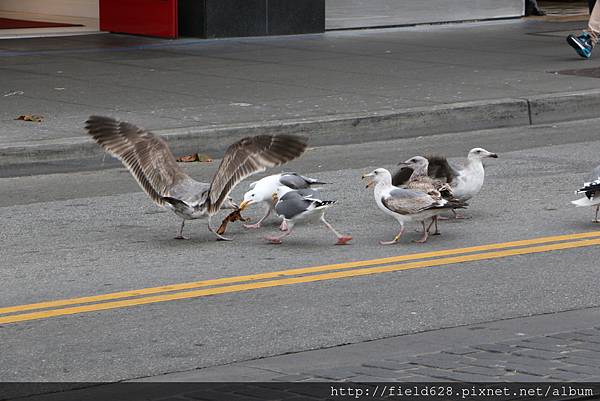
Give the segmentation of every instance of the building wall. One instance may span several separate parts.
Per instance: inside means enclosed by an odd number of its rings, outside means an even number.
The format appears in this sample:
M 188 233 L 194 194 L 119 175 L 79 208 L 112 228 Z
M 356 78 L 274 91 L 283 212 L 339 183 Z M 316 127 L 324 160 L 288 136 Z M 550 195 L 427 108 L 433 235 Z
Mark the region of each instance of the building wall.
M 0 11 L 22 12 L 68 16 L 94 18 L 98 18 L 98 8 L 99 0 L 0 0 Z
M 409 24 L 484 19 L 522 16 L 524 9 L 524 0 L 326 0 L 326 28 L 331 29 Z

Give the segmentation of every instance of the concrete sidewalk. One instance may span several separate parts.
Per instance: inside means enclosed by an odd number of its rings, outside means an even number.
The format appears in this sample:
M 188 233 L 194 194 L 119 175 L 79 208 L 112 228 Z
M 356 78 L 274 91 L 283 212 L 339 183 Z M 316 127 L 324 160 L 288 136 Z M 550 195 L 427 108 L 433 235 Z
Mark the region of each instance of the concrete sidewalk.
M 598 384 L 600 380 L 600 308 L 584 309 L 488 322 L 416 333 L 328 348 L 287 354 L 116 383 L 97 384 L 81 383 L 37 383 L 38 388 L 25 385 L 4 388 L 7 397 L 37 401 L 65 401 L 85 399 L 180 401 L 310 401 L 358 399 L 353 396 L 331 396 L 331 382 L 348 383 L 346 388 L 365 388 L 364 383 L 415 383 L 447 385 L 451 383 L 472 383 L 475 389 L 477 382 L 484 388 L 495 383 L 518 383 L 522 389 L 529 384 L 534 386 L 544 384 L 545 389 L 562 389 L 566 382 L 578 383 L 576 389 L 590 389 L 597 396 L 587 397 L 560 396 L 556 397 L 533 397 L 527 399 L 598 399 Z M 389 395 L 379 397 L 376 389 L 370 388 L 374 393 L 367 396 L 372 399 L 392 399 Z M 524 399 L 516 395 L 493 399 Z M 310 386 L 292 385 L 319 381 Z M 462 399 L 458 395 L 447 399 Z
M 0 165 L 56 160 L 83 159 L 100 155 L 100 150 L 83 135 L 83 123 L 90 114 L 109 114 L 167 135 L 178 153 L 194 149 L 218 155 L 234 138 L 262 132 L 296 132 L 310 136 L 313 145 L 346 143 L 433 134 L 437 133 L 554 122 L 600 116 L 600 79 L 557 73 L 566 70 L 592 69 L 600 66 L 598 59 L 582 61 L 565 42 L 565 35 L 582 27 L 586 22 L 552 22 L 528 19 L 393 29 L 329 32 L 321 35 L 215 40 L 186 39 L 175 41 L 110 34 L 0 41 Z M 44 116 L 41 123 L 14 120 L 25 113 Z
M 310 381 L 383 382 L 399 381 L 408 382 L 459 381 L 464 382 L 545 382 L 549 381 L 600 382 L 600 308 L 585 309 L 497 321 L 429 331 L 335 347 L 276 356 L 142 379 L 137 381 L 164 382 L 231 382 L 242 381 L 249 382 L 282 381 L 287 382 Z

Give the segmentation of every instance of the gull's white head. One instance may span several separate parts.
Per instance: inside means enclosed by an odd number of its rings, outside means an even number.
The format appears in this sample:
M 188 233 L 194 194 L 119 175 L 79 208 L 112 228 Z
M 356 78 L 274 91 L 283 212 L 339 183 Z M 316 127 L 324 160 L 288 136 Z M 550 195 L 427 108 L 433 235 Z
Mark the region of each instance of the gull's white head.
M 475 160 L 479 159 L 480 160 L 484 158 L 498 158 L 498 154 L 490 152 L 482 148 L 474 148 L 469 152 L 468 156 L 468 160 Z
M 239 205 L 243 209 L 254 203 L 263 202 L 270 202 L 273 191 L 273 188 L 269 185 L 265 185 L 265 183 L 259 181 L 251 187 L 251 189 L 244 194 L 243 202 Z
M 377 184 L 382 183 L 387 185 L 391 185 L 392 181 L 392 177 L 390 172 L 383 168 L 377 168 L 371 172 L 363 175 L 362 178 L 363 179 L 367 178 L 371 180 L 367 184 L 367 188 Z

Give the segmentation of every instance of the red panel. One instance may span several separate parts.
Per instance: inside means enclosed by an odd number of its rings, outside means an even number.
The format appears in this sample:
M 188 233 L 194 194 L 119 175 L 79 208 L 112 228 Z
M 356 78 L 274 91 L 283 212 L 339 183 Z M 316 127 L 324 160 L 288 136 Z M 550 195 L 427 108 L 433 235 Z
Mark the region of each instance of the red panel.
M 172 38 L 177 38 L 177 0 L 100 0 L 100 30 L 113 32 Z

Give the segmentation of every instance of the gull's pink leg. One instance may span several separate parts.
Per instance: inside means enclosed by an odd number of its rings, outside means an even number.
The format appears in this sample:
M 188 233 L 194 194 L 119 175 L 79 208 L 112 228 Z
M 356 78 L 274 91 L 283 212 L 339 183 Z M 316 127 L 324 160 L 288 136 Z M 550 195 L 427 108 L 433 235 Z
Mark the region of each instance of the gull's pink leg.
M 401 223 L 401 228 L 399 232 L 393 240 L 389 241 L 380 241 L 380 244 L 383 245 L 389 245 L 397 243 L 400 239 L 404 231 L 404 225 L 405 224 Z
M 600 221 L 598 219 L 598 215 L 600 207 L 600 205 L 598 205 L 597 207 L 596 205 L 595 218 L 593 221 L 595 223 L 600 223 Z
M 284 219 L 281 224 L 279 228 L 281 232 L 282 231 L 287 231 L 288 229 L 288 225 L 285 219 Z
M 261 227 L 261 223 L 270 215 L 272 207 L 269 205 L 267 209 L 266 214 L 254 224 L 247 224 L 249 225 L 244 224 L 244 227 L 250 229 L 257 229 Z
M 433 225 L 435 224 L 435 232 L 431 235 L 440 235 L 438 228 L 438 217 L 440 216 L 436 216 L 432 217 L 432 220 L 427 229 L 428 233 Z
M 325 220 L 324 215 L 322 215 L 320 219 L 336 236 L 338 240 L 336 244 L 337 245 L 346 245 L 348 241 L 352 240 L 352 236 L 345 236 L 341 234 L 333 228 L 333 226 Z
M 288 226 L 288 230 L 285 231 L 282 235 L 278 236 L 265 236 L 264 238 L 272 244 L 281 244 L 282 242 L 281 240 L 285 237 L 291 234 L 293 226 L 294 225 L 290 222 L 287 226 Z
M 423 229 L 423 234 L 422 238 L 413 241 L 413 242 L 420 243 L 424 243 L 427 241 L 428 237 L 428 229 L 425 228 L 425 221 L 422 221 Z
M 460 214 L 453 209 L 452 210 L 454 214 L 454 218 L 457 219 L 468 219 L 471 217 L 468 217 L 463 214 Z

